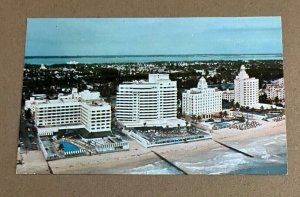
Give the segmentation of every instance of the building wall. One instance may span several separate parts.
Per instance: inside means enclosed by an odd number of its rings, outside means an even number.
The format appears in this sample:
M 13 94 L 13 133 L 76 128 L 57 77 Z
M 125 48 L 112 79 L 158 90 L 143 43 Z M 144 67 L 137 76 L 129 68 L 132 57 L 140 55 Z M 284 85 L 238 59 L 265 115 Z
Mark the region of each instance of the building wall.
M 149 81 L 138 81 L 130 83 L 125 84 L 120 84 L 117 92 L 116 113 L 118 120 L 122 122 L 133 122 L 141 120 L 165 119 L 177 117 L 177 86 L 176 82 L 169 79 L 169 75 L 165 74 L 149 74 Z
M 239 74 L 234 81 L 235 101 L 234 100 L 235 104 L 237 102 L 242 106 L 248 106 L 257 104 L 259 101 L 259 83 L 258 79 L 253 78 L 249 78 L 248 74 L 246 73 L 245 68 L 246 67 L 242 66 Z
M 36 104 L 41 103 L 45 103 L 46 100 L 44 99 L 39 100 L 41 99 L 35 99 L 34 97 L 30 97 L 30 100 L 26 100 L 25 103 L 24 110 L 26 110 L 30 109 L 33 114 L 35 112 L 35 108 Z
M 271 84 L 267 84 L 267 86 L 264 92 L 267 94 L 267 98 L 271 99 L 272 100 L 276 98 L 277 96 L 279 99 L 280 100 L 284 100 L 285 98 L 285 92 L 284 87 L 283 85 Z
M 207 88 L 207 84 L 204 78 L 201 78 L 198 84 L 197 88 L 193 88 L 182 94 L 182 113 L 186 115 L 209 115 L 215 112 L 218 112 L 222 110 L 222 92 L 218 91 L 217 91 L 213 88 Z
M 36 106 L 35 121 L 37 126 L 52 126 L 59 125 L 76 124 L 80 123 L 80 103 L 75 101 L 76 102 L 58 103 L 41 103 L 43 104 L 38 103 Z
M 225 90 L 227 91 L 223 91 L 222 94 L 222 99 L 225 100 L 229 101 L 229 102 L 235 99 L 235 96 L 234 91 Z
M 34 116 L 37 127 L 53 127 L 73 125 L 81 124 L 90 132 L 94 132 L 111 131 L 111 106 L 99 98 L 100 93 L 96 94 L 92 93 L 91 97 L 88 96 L 88 92 L 84 92 L 86 100 L 82 100 L 82 97 L 76 97 L 76 99 L 71 99 L 71 97 L 66 96 L 65 100 L 62 98 L 55 100 L 46 100 L 42 103 L 35 103 L 35 112 Z M 92 100 L 93 98 L 98 100 Z
M 81 108 L 81 123 L 85 125 L 86 129 L 91 132 L 95 132 L 110 131 L 111 129 L 111 109 L 109 105 L 95 106 L 90 106 L 92 105 L 86 103 L 82 103 Z

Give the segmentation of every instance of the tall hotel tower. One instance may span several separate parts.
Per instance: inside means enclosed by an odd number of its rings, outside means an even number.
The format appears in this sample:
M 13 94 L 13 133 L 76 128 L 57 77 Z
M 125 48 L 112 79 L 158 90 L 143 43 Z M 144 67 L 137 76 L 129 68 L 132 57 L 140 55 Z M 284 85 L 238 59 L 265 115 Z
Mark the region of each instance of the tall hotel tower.
M 149 126 L 162 126 L 162 123 L 168 121 L 170 128 L 172 125 L 176 128 L 178 123 L 175 120 L 182 121 L 177 119 L 177 82 L 169 80 L 169 74 L 149 74 L 148 81 L 142 81 L 125 82 L 119 85 L 117 94 L 116 111 L 116 116 L 118 121 L 124 125 L 128 127 L 134 127 L 143 126 L 145 123 Z
M 222 93 L 221 91 L 217 91 L 213 88 L 208 88 L 207 82 L 206 81 L 204 77 L 202 77 L 199 81 L 197 87 L 198 88 L 192 88 L 189 90 L 182 94 L 182 113 L 186 115 L 191 115 L 189 116 L 196 115 L 196 116 L 200 115 L 204 118 L 208 118 L 212 116 L 210 115 L 215 112 L 218 112 L 222 110 Z
M 234 101 L 235 103 L 237 102 L 242 106 L 249 106 L 257 104 L 259 101 L 259 80 L 254 78 L 249 78 L 249 75 L 246 73 L 244 64 L 242 65 L 239 73 L 234 81 L 234 85 L 235 97 Z

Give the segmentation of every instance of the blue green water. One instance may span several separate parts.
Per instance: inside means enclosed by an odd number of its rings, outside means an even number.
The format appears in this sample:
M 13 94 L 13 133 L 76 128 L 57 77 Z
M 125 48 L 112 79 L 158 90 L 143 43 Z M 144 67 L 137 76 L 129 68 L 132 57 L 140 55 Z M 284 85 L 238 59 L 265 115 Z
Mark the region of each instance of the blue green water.
M 67 142 L 63 142 L 63 146 L 64 152 L 78 151 L 79 149 L 77 146 L 71 143 Z
M 252 166 L 244 169 L 241 169 L 230 172 L 230 174 L 244 174 L 261 175 L 283 175 L 287 174 L 287 163 L 264 163 L 254 162 Z
M 211 60 L 215 61 L 222 60 L 226 61 L 227 60 L 236 61 L 240 60 L 244 61 L 251 60 L 282 60 L 282 54 L 229 54 L 225 55 L 223 54 L 219 55 L 213 54 L 197 54 L 193 55 L 150 55 L 144 56 L 140 55 L 134 56 L 135 55 L 121 56 L 59 56 L 41 57 L 37 56 L 33 57 L 25 57 L 25 64 L 43 64 L 47 65 L 60 64 L 64 64 L 68 62 L 73 61 L 80 63 L 88 64 L 117 63 L 135 63 L 158 62 L 164 61 L 169 62 L 202 61 L 211 61 Z
M 209 175 L 232 174 L 241 174 L 248 175 L 246 174 L 259 175 L 287 175 L 287 159 L 286 136 L 285 134 L 278 134 L 280 135 L 269 136 L 241 142 L 230 142 L 231 145 L 255 156 L 251 158 L 231 150 L 225 147 L 214 148 L 207 152 L 193 152 L 191 155 L 188 151 L 182 155 L 177 155 L 175 159 L 171 159 L 173 163 L 190 174 L 205 174 Z M 162 161 L 155 161 L 150 163 L 144 164 L 127 170 L 121 173 L 130 174 L 183 174 L 167 163 Z

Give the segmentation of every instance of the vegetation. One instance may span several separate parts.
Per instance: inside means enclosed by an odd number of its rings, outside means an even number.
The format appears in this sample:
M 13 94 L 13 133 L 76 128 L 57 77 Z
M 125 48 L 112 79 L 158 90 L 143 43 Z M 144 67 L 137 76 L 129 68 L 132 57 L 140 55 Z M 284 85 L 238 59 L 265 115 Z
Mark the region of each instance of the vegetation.
M 87 139 L 96 138 L 100 138 L 110 136 L 112 135 L 111 131 L 103 132 L 88 132 L 87 130 L 83 129 L 74 129 L 70 130 L 62 129 L 64 130 L 59 130 L 59 132 L 55 135 L 57 135 L 57 139 L 61 139 L 63 137 L 73 137 L 79 139 L 82 137 Z
M 31 109 L 30 108 L 26 110 L 25 111 L 25 118 L 26 120 L 30 120 L 32 117 Z
M 109 101 L 112 96 L 116 95 L 118 85 L 123 82 L 127 81 L 147 79 L 149 73 L 158 73 L 165 72 L 170 73 L 171 80 L 177 81 L 178 93 L 178 98 L 181 98 L 182 90 L 192 88 L 197 86 L 198 81 L 202 76 L 206 77 L 208 84 L 213 85 L 223 90 L 231 86 L 235 78 L 239 71 L 241 65 L 245 64 L 249 76 L 258 78 L 260 83 L 258 87 L 262 87 L 271 80 L 283 77 L 283 65 L 281 60 L 262 60 L 260 61 L 251 61 L 247 62 L 241 61 L 217 61 L 191 62 L 185 62 L 184 66 L 181 62 L 154 62 L 141 65 L 136 63 L 116 64 L 93 64 L 87 65 L 83 64 L 71 65 L 61 64 L 48 66 L 47 69 L 40 69 L 40 65 L 25 65 L 24 76 L 23 91 L 24 95 L 22 100 L 29 98 L 30 94 L 35 93 L 43 93 L 50 97 L 54 97 L 60 92 L 70 92 L 70 89 L 75 87 L 80 91 L 87 89 L 90 85 L 92 90 L 99 91 L 102 97 L 106 97 Z M 151 69 L 148 65 L 155 65 Z M 216 74 L 210 74 L 212 70 Z M 264 96 L 259 99 L 265 99 Z M 200 70 L 202 72 L 196 72 Z

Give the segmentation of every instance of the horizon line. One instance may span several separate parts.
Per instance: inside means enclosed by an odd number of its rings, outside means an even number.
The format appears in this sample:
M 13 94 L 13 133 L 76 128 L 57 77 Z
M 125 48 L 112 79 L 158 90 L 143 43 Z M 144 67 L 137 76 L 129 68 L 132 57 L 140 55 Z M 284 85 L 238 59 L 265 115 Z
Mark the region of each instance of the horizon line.
M 281 55 L 281 57 L 283 53 L 244 53 L 246 54 L 240 53 L 216 53 L 208 54 L 202 53 L 204 54 L 153 54 L 145 55 L 141 54 L 133 55 L 35 55 L 23 56 L 26 58 L 31 58 L 42 57 L 46 58 L 59 57 L 132 57 L 151 56 L 185 56 L 204 55 Z

